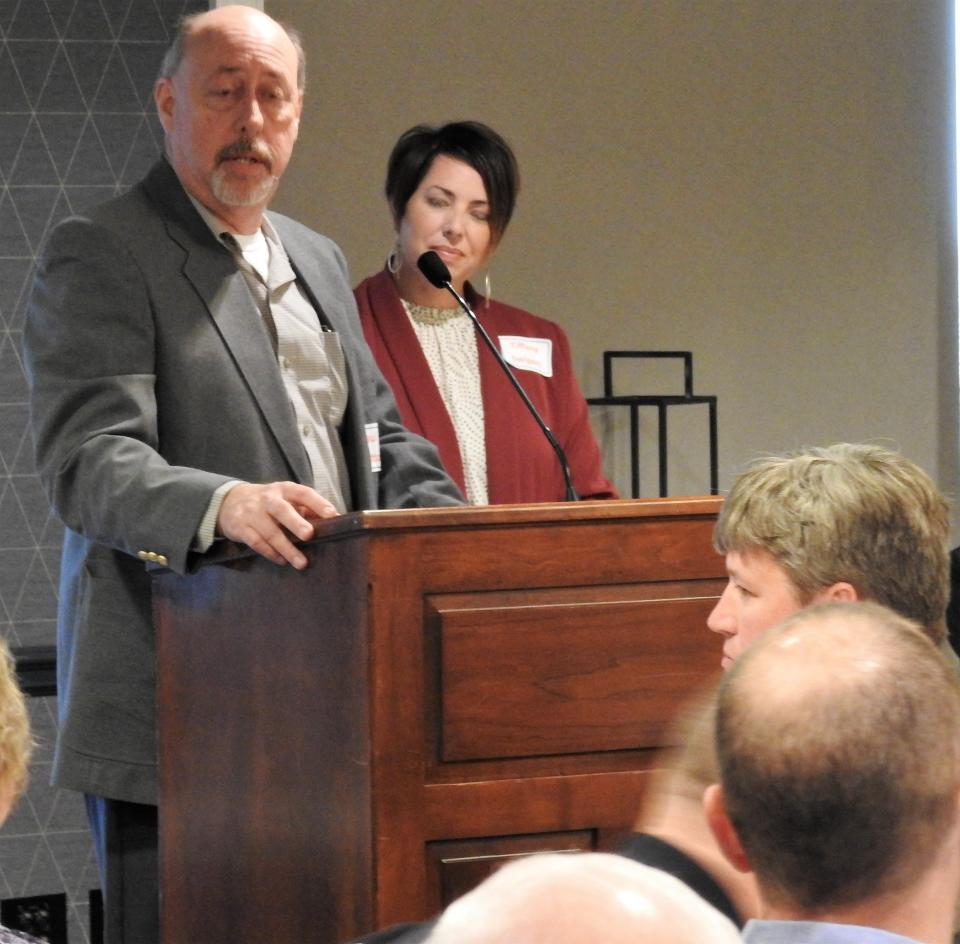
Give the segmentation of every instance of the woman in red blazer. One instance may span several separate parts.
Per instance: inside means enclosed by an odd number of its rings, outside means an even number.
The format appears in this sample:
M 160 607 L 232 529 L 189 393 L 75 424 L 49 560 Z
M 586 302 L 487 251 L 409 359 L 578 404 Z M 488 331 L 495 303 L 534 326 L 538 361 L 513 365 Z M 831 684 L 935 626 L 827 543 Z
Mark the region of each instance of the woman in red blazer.
M 437 253 L 450 269 L 452 286 L 464 295 L 567 455 L 575 489 L 581 498 L 614 498 L 617 492 L 603 473 L 598 446 L 589 424 L 588 409 L 573 372 L 568 341 L 559 325 L 477 293 L 467 280 L 488 263 L 512 216 L 519 181 L 515 157 L 506 142 L 495 131 L 477 122 L 455 122 L 435 128 L 419 124 L 401 136 L 390 155 L 385 189 L 398 237 L 384 269 L 355 288 L 364 335 L 396 397 L 404 424 L 436 444 L 447 471 L 473 504 L 561 501 L 566 495 L 565 483 L 556 454 L 468 318 L 446 290 L 434 287 L 417 268 L 417 259 L 429 249 Z

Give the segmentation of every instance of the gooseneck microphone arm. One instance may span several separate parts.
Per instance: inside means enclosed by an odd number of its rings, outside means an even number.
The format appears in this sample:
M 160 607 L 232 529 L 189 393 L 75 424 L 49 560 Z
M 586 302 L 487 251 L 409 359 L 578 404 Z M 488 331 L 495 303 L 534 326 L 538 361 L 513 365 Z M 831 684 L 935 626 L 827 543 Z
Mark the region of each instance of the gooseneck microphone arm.
M 477 316 L 465 300 L 452 285 L 449 269 L 437 253 L 433 251 L 427 251 L 418 257 L 417 264 L 421 272 L 434 287 L 443 288 L 450 292 L 464 312 L 469 316 L 478 332 L 523 401 L 555 452 L 560 464 L 565 483 L 567 501 L 578 501 L 578 496 L 574 488 L 566 455 L 556 438 L 541 416 Z

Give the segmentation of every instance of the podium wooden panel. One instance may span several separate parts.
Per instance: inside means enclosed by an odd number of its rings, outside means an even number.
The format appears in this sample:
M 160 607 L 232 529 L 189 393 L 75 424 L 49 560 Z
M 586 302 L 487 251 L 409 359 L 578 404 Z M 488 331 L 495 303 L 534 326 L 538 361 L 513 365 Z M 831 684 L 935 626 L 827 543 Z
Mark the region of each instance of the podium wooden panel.
M 719 667 L 720 643 L 705 628 L 706 617 L 723 585 L 723 564 L 709 542 L 720 499 L 702 498 L 357 513 L 325 523 L 308 549 L 309 568 L 299 573 L 248 555 L 202 566 L 187 578 L 164 572 L 155 579 L 159 680 L 162 931 L 166 944 L 270 940 L 273 944 L 336 943 L 374 927 L 428 916 L 486 874 L 503 857 L 543 849 L 598 848 L 630 827 L 665 724 L 679 702 Z

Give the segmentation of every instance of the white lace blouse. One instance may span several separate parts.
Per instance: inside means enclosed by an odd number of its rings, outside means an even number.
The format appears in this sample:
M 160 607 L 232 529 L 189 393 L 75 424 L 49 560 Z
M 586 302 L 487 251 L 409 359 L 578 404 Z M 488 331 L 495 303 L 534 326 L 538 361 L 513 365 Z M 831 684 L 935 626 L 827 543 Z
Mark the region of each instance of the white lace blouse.
M 467 501 L 473 505 L 488 504 L 487 475 L 487 458 L 485 449 L 484 410 L 480 381 L 476 333 L 472 322 L 467 315 L 458 309 L 442 309 L 418 305 L 402 300 L 452 422 L 458 442 L 464 473 Z

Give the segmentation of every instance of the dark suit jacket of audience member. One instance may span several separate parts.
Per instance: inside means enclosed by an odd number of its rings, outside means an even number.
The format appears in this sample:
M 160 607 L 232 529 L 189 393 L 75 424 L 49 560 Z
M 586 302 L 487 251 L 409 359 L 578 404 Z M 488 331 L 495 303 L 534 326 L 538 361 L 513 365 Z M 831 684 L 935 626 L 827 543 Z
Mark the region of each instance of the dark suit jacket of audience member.
M 951 645 L 955 652 L 960 656 L 960 546 L 951 551 L 950 560 L 950 596 L 947 611 L 947 619 L 948 637 Z
M 436 922 L 435 919 L 431 921 L 399 924 L 388 928 L 366 934 L 352 940 L 349 944 L 421 944 L 426 941 Z

